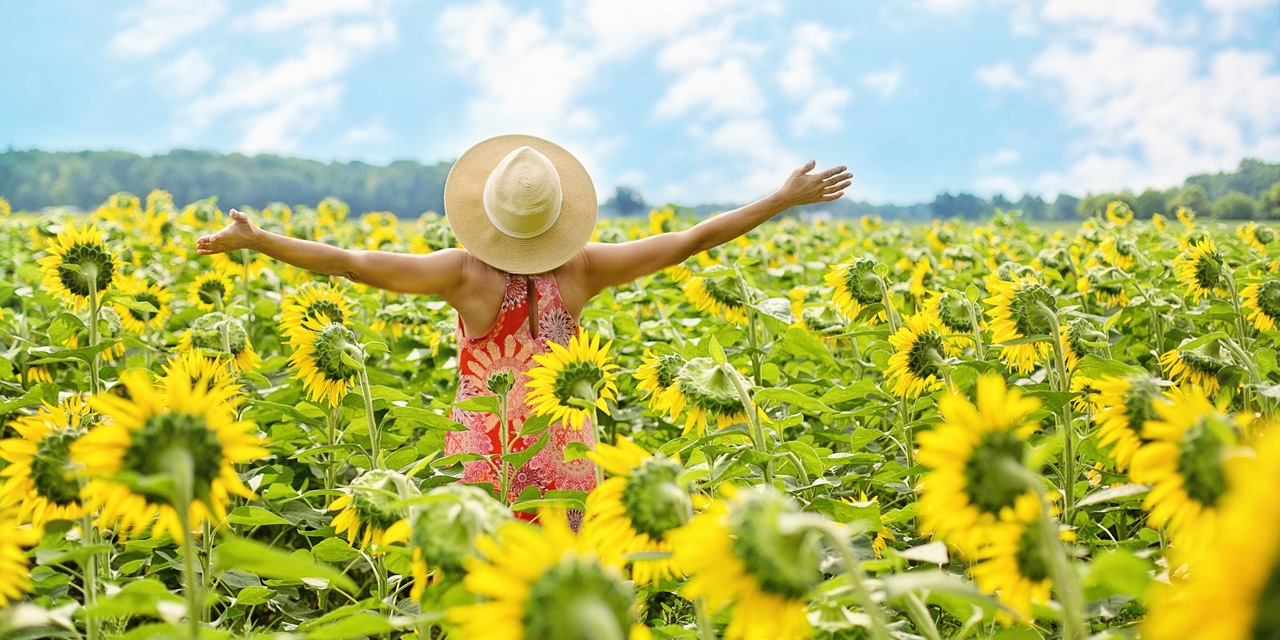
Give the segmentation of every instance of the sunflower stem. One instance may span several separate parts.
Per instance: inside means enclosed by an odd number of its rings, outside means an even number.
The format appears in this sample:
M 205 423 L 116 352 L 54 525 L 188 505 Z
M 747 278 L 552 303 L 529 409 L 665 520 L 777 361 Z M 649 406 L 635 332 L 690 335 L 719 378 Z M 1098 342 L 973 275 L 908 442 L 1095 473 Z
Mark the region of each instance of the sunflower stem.
M 245 313 L 244 325 L 246 336 L 250 336 L 252 331 L 254 314 L 252 301 L 250 260 L 250 253 L 248 249 L 241 249 L 240 252 L 241 261 L 244 267 L 244 301 L 247 312 Z
M 907 613 L 912 619 L 918 629 L 930 640 L 942 640 L 941 636 L 938 630 L 935 622 L 926 605 L 915 592 L 911 592 L 906 595 Z
M 1063 608 L 1063 640 L 1083 640 L 1088 632 L 1085 620 L 1083 596 L 1073 570 L 1067 551 L 1057 533 L 1058 527 L 1049 514 L 1049 504 L 1042 493 L 1040 499 L 1042 505 L 1037 537 L 1043 553 L 1050 558 L 1049 573 Z
M 511 503 L 509 498 L 510 484 L 509 467 L 506 458 L 510 450 L 510 435 L 506 419 L 508 390 L 498 394 L 500 399 L 499 406 L 499 421 L 498 425 L 500 437 L 501 452 L 499 457 L 500 473 L 500 490 L 501 500 L 504 505 L 509 507 Z
M 358 375 L 361 387 L 361 392 L 369 433 L 373 468 L 379 469 L 383 468 L 380 429 L 375 418 L 370 387 L 366 368 L 362 362 Z
M 773 479 L 772 458 L 768 449 L 763 427 L 760 422 L 758 413 L 747 388 L 740 374 L 726 363 L 720 365 L 724 373 L 732 382 L 742 404 L 750 426 L 753 443 L 758 452 L 769 458 L 762 470 L 765 486 L 773 487 Z
M 716 635 L 714 627 L 707 609 L 706 597 L 697 597 L 694 602 L 700 640 L 716 640 Z
M 1063 449 L 1061 469 L 1062 489 L 1064 498 L 1063 511 L 1063 521 L 1069 524 L 1073 521 L 1075 502 L 1076 454 L 1072 410 L 1069 402 L 1064 402 L 1058 411 L 1059 427 L 1061 432 Z M 1060 323 L 1055 312 L 1040 302 L 1039 307 L 1042 314 L 1050 323 L 1054 361 L 1057 372 L 1058 392 L 1070 391 L 1070 373 L 1065 366 Z
M 1227 282 L 1230 299 L 1234 312 L 1234 322 L 1240 343 L 1240 345 L 1246 348 L 1249 346 L 1249 338 L 1244 320 L 1244 315 L 1240 298 L 1236 284 L 1232 272 L 1224 266 L 1223 277 Z
M 746 308 L 748 321 L 748 339 L 753 370 L 753 380 L 757 386 L 763 386 L 762 377 L 762 366 L 757 325 L 757 314 L 752 302 L 748 287 L 740 268 L 735 266 L 736 280 L 740 288 Z
M 888 322 L 890 327 L 890 335 L 897 332 L 899 324 L 899 320 L 893 307 L 890 293 L 884 280 L 879 275 L 875 275 L 875 279 L 882 293 L 882 298 L 886 316 Z
M 196 551 L 191 522 L 191 508 L 194 501 L 194 463 L 189 452 L 178 448 L 167 453 L 168 462 L 174 481 L 174 508 L 178 517 L 182 534 L 183 572 L 184 591 L 187 599 L 187 616 L 191 640 L 198 640 L 203 616 L 202 594 L 202 581 L 196 575 Z
M 220 325 L 221 347 L 223 352 L 227 358 L 232 358 L 230 343 L 230 320 L 224 309 L 223 301 L 221 296 L 215 296 L 215 307 L 217 312 L 223 316 Z
M 912 431 L 910 427 L 908 413 L 907 398 L 904 396 L 899 398 L 899 408 L 898 413 L 903 440 L 903 446 L 907 464 L 907 473 L 905 477 L 908 487 L 914 488 L 914 480 L 912 472 L 915 466 L 915 457 L 913 437 Z
M 871 620 L 871 637 L 875 640 L 892 640 L 892 636 L 882 614 L 866 585 L 867 578 L 854 551 L 842 534 L 825 523 L 809 525 L 826 538 L 837 550 L 840 554 L 842 562 L 850 576 L 856 599 Z
M 332 446 L 337 444 L 337 435 L 340 412 L 339 406 L 335 405 L 330 410 L 326 416 L 327 445 Z M 332 491 L 336 484 L 337 466 L 340 461 L 337 451 L 331 450 L 329 454 L 324 477 L 326 491 Z
M 97 347 L 99 340 L 98 323 L 100 302 L 97 287 L 97 280 L 96 269 L 86 269 L 92 273 L 89 289 L 90 293 L 89 300 L 90 307 L 89 312 L 89 348 Z M 101 385 L 99 369 L 98 354 L 94 352 L 90 359 L 90 374 L 91 392 L 96 395 L 101 392 Z
M 83 568 L 85 585 L 84 589 L 86 632 L 87 640 L 97 640 L 100 636 L 100 622 L 96 613 L 89 613 L 96 607 L 98 587 L 97 554 L 93 553 L 87 557 Z M 96 533 L 92 526 L 92 515 L 86 510 L 81 519 L 82 534 L 81 539 L 83 546 L 92 547 L 96 541 Z
M 981 334 L 981 327 L 976 303 L 972 302 L 965 298 L 967 311 L 968 310 L 973 331 L 973 335 L 975 346 L 975 353 L 979 361 L 985 360 L 985 350 Z

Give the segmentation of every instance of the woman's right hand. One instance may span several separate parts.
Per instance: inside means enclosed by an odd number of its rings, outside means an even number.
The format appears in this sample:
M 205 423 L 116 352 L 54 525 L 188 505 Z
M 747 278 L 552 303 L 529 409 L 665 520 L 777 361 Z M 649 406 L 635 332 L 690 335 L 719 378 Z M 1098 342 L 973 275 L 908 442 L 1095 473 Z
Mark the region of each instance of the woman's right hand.
M 197 241 L 197 254 L 204 255 L 229 252 L 240 249 L 254 249 L 260 230 L 252 224 L 246 214 L 232 208 L 230 214 L 233 222 L 217 233 L 200 237 Z

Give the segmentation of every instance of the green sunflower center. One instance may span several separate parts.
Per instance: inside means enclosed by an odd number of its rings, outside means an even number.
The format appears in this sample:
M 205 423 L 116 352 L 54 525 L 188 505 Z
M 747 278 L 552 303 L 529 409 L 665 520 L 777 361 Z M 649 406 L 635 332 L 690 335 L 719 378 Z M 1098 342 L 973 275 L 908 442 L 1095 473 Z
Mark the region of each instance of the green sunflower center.
M 360 521 L 376 528 L 385 530 L 406 516 L 404 510 L 395 508 L 394 504 L 406 498 L 419 495 L 417 488 L 403 475 L 393 471 L 383 470 L 371 470 L 353 480 L 350 486 L 352 497 L 351 505 Z
M 69 429 L 51 431 L 39 444 L 34 457 L 31 462 L 30 471 L 32 481 L 38 494 L 53 504 L 63 506 L 77 502 L 80 487 L 75 477 L 70 454 L 70 446 L 80 434 L 79 430 Z
M 748 571 L 757 581 L 763 591 L 791 599 L 801 599 L 822 579 L 817 548 L 811 531 L 783 531 L 778 522 L 779 517 L 799 511 L 792 501 L 773 493 L 753 494 L 737 502 L 729 513 L 728 528 L 733 535 L 732 548 L 735 555 L 742 560 Z
M 203 416 L 174 412 L 150 416 L 141 428 L 131 433 L 131 442 L 122 459 L 122 471 L 144 480 L 149 477 L 170 477 L 173 471 L 169 463 L 171 452 L 186 452 L 192 463 L 192 478 L 197 498 L 207 499 L 211 485 L 219 476 L 224 463 L 223 446 Z M 169 501 L 170 496 L 148 490 L 145 481 L 132 489 L 153 500 Z
M 678 477 L 681 472 L 680 466 L 672 460 L 656 457 L 647 460 L 633 470 L 626 480 L 621 502 L 634 530 L 648 535 L 655 540 L 663 540 L 666 532 L 687 522 L 692 516 L 692 505 L 688 493 L 678 485 Z
M 329 380 L 347 380 L 357 375 L 359 369 L 344 362 L 341 356 L 345 351 L 348 356 L 360 361 L 361 357 L 355 343 L 357 338 L 353 332 L 339 324 L 330 324 L 315 335 L 313 342 L 315 365 L 316 369 Z
M 935 331 L 929 330 L 917 336 L 909 349 L 907 366 L 912 375 L 921 379 L 939 375 L 939 364 L 944 358 L 944 341 L 941 335 Z
M 700 357 L 688 361 L 680 370 L 677 381 L 680 392 L 689 403 L 715 415 L 734 415 L 744 413 L 743 405 L 727 372 L 710 358 Z
M 1280 280 L 1273 279 L 1259 285 L 1257 297 L 1257 306 L 1259 310 L 1272 318 L 1280 319 Z
M 882 294 L 874 272 L 875 261 L 868 258 L 860 258 L 848 266 L 845 276 L 845 284 L 853 300 L 862 305 L 868 305 L 881 301 Z
M 1049 525 L 1038 518 L 1025 526 L 1019 538 L 1015 558 L 1021 575 L 1032 581 L 1042 581 L 1050 578 L 1050 565 L 1051 559 L 1044 554 L 1043 547 L 1038 541 L 1044 527 Z
M 1280 556 L 1272 564 L 1270 573 L 1257 598 L 1255 609 L 1255 617 L 1250 638 L 1273 640 L 1280 637 Z
M 510 518 L 507 508 L 491 497 L 486 491 L 470 485 L 450 484 L 432 488 L 427 494 L 438 499 L 420 504 L 414 511 L 409 543 L 421 550 L 423 559 L 429 566 L 442 568 L 455 574 L 461 570 L 463 558 L 476 555 L 475 540 L 482 534 L 491 534 Z
M 1159 418 L 1152 403 L 1158 400 L 1162 397 L 1159 386 L 1154 379 L 1149 376 L 1141 376 L 1131 380 L 1130 387 L 1123 396 L 1123 403 L 1125 408 L 1126 426 L 1136 435 L 1140 435 L 1145 422 Z
M 150 304 L 158 310 L 162 305 L 160 299 L 154 294 L 148 291 L 135 292 L 133 296 L 137 301 Z M 126 307 L 125 309 L 129 316 L 145 324 L 150 322 L 155 315 L 150 312 L 137 310 L 132 308 Z
M 63 256 L 60 265 L 74 265 L 81 270 L 79 274 L 62 266 L 58 267 L 58 277 L 62 285 L 73 294 L 86 297 L 91 296 L 91 287 L 95 287 L 99 293 L 106 291 L 113 281 L 115 268 L 114 259 L 103 246 L 93 243 L 78 243 L 71 246 Z
M 1226 482 L 1223 466 L 1227 445 L 1224 435 L 1231 432 L 1231 426 L 1220 416 L 1213 414 L 1200 418 L 1194 426 L 1185 433 L 1181 442 L 1177 466 L 1178 472 L 1183 479 L 1183 487 L 1191 498 L 1203 505 L 1215 505 L 1220 497 L 1226 490 Z
M 570 406 L 570 400 L 576 398 L 590 403 L 595 400 L 594 384 L 603 378 L 605 373 L 597 363 L 584 361 L 571 361 L 565 363 L 554 381 L 553 392 L 558 402 L 563 406 Z
M 546 570 L 530 587 L 522 621 L 525 640 L 623 640 L 628 637 L 631 624 L 632 593 L 623 583 L 607 573 L 596 563 L 571 555 Z
M 676 354 L 665 354 L 658 357 L 654 370 L 657 384 L 664 389 L 669 387 L 676 382 L 680 369 L 684 366 L 685 362 L 684 358 Z
M 943 326 L 953 333 L 970 333 L 973 329 L 972 321 L 965 300 L 953 294 L 947 293 L 941 297 L 938 306 L 938 314 Z
M 1194 270 L 1194 278 L 1197 286 L 1202 289 L 1207 290 L 1211 290 L 1215 288 L 1219 285 L 1222 275 L 1222 264 L 1220 258 L 1213 253 L 1205 253 L 1197 258 Z
M 1028 490 L 1024 476 L 1013 471 L 1013 465 L 1022 465 L 1026 446 L 1022 438 L 1012 431 L 1000 431 L 983 434 L 980 441 L 970 454 L 965 467 L 966 489 L 970 502 L 983 512 L 995 514 L 1004 508 L 1013 506 L 1017 498 Z
M 193 346 L 205 350 L 222 352 L 221 323 L 229 322 L 228 332 L 231 355 L 238 355 L 248 347 L 247 334 L 242 324 L 238 321 L 218 312 L 204 314 L 194 322 L 190 331 Z
M 1264 226 L 1257 226 L 1253 232 L 1254 236 L 1257 241 L 1264 246 L 1269 245 L 1275 241 L 1277 237 L 1277 233 L 1271 228 Z
M 204 280 L 200 285 L 198 292 L 199 300 L 203 303 L 211 305 L 216 305 L 225 298 L 226 290 L 225 284 L 219 279 L 215 279 Z
M 1194 350 L 1184 350 L 1179 352 L 1179 359 L 1190 369 L 1197 373 L 1207 376 L 1215 376 L 1225 367 L 1225 363 L 1207 354 Z
M 1046 287 L 1037 283 L 1027 283 L 1015 289 L 1013 297 L 1009 304 L 1012 316 L 1019 332 L 1022 336 L 1047 335 L 1052 332 L 1050 320 L 1045 316 L 1045 312 L 1042 306 L 1052 312 L 1056 310 L 1056 296 Z
M 737 281 L 729 278 L 704 278 L 703 287 L 710 298 L 721 305 L 732 308 L 741 308 L 745 307 L 741 289 Z

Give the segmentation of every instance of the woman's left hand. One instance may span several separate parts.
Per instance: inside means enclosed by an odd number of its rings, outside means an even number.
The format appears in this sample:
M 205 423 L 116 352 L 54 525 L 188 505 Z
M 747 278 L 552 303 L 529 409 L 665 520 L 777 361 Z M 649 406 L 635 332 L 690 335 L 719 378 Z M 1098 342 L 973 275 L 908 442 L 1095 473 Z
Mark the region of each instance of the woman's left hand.
M 851 174 L 846 172 L 847 166 L 841 166 L 814 173 L 816 162 L 812 160 L 803 166 L 793 171 L 784 184 L 775 194 L 788 208 L 821 202 L 830 202 L 843 196 L 843 190 L 850 186 Z

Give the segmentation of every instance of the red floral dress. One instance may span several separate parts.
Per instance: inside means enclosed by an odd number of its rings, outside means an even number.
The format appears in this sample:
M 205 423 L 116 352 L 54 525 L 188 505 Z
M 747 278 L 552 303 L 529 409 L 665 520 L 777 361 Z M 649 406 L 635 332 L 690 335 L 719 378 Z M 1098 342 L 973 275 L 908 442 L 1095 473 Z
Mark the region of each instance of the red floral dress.
M 525 372 L 537 366 L 532 356 L 548 351 L 547 341 L 566 345 L 578 332 L 577 322 L 563 304 L 554 275 L 546 274 L 528 276 L 507 274 L 504 299 L 493 326 L 484 335 L 474 338 L 464 337 L 460 318 L 457 331 L 460 377 L 456 397 L 458 402 L 477 396 L 494 395 L 487 387 L 488 378 L 496 372 L 512 371 L 516 380 L 508 396 L 506 414 L 512 451 L 520 451 L 537 442 L 539 436 L 517 437 L 525 421 L 532 413 L 525 400 L 529 378 Z M 569 442 L 581 442 L 594 449 L 594 432 L 591 428 L 577 429 L 554 423 L 548 430 L 550 439 L 544 448 L 512 474 L 509 498 L 513 502 L 527 486 L 536 486 L 541 494 L 551 490 L 577 490 L 589 492 L 596 487 L 595 464 L 587 458 L 564 461 L 564 449 Z M 449 431 L 446 436 L 445 455 L 461 453 L 498 454 L 502 449 L 497 414 L 454 409 L 450 418 L 467 427 L 467 431 Z M 465 461 L 461 482 L 500 484 L 495 468 L 485 461 Z M 583 515 L 575 509 L 568 514 L 570 526 L 576 531 Z M 536 328 L 529 318 L 529 293 L 535 293 Z M 533 514 L 516 513 L 522 519 L 533 519 Z

